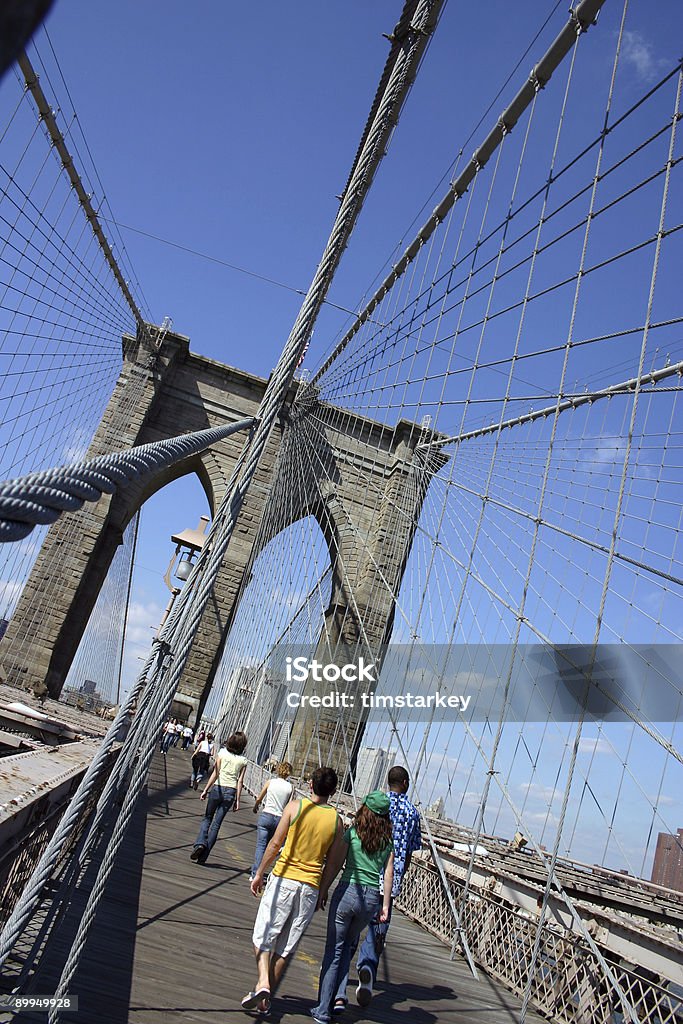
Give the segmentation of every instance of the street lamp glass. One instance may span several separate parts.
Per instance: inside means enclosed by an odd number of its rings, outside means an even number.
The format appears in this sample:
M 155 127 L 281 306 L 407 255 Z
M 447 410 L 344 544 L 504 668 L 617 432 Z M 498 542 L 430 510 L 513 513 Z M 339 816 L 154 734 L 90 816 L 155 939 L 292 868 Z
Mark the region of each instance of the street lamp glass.
M 175 574 L 177 578 L 184 582 L 189 578 L 193 567 L 192 554 L 185 554 L 180 561 Z

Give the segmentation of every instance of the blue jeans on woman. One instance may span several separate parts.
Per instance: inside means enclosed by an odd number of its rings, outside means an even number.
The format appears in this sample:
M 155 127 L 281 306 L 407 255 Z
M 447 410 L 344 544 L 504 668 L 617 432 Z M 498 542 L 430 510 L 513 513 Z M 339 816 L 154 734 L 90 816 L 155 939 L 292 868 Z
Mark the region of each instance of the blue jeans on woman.
M 205 811 L 194 848 L 204 847 L 206 851 L 203 858 L 204 861 L 215 844 L 224 817 L 231 808 L 235 800 L 236 788 L 223 787 L 218 784 L 214 784 L 208 794 Z
M 251 876 L 254 876 L 260 864 L 267 846 L 274 834 L 280 821 L 280 817 L 266 812 L 261 812 L 258 817 L 257 822 L 257 831 L 255 856 L 251 871 Z
M 383 923 L 378 923 L 374 918 L 370 923 L 357 960 L 357 971 L 364 967 L 369 967 L 372 977 L 372 987 L 375 983 L 380 957 L 385 945 L 387 932 L 390 924 L 393 907 L 393 902 L 390 906 L 388 920 Z M 348 1002 L 347 991 L 349 970 L 341 977 L 335 997 L 335 1002 L 340 1001 Z M 357 947 L 357 942 L 351 950 L 350 965 Z
M 340 980 L 348 975 L 351 959 L 362 931 L 381 909 L 382 899 L 377 886 L 367 886 L 342 882 L 336 888 L 329 907 L 326 945 L 321 968 L 318 997 L 318 1004 L 311 1010 L 311 1014 L 326 1024 L 331 1020 L 333 1004 Z

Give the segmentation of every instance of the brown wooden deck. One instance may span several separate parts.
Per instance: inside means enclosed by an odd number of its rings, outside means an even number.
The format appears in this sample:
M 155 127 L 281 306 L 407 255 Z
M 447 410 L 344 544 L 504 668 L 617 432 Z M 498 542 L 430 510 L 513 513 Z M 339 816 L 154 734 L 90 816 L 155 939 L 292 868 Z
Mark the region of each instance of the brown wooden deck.
M 81 1024 L 161 1024 L 165 1022 L 195 1022 L 203 1024 L 230 1024 L 249 1020 L 239 1001 L 256 980 L 250 939 L 257 905 L 247 886 L 255 839 L 255 821 L 249 797 L 244 810 L 227 816 L 210 861 L 203 867 L 188 860 L 204 805 L 189 787 L 189 754 L 173 748 L 166 757 L 156 756 L 145 809 L 141 807 L 126 840 L 71 991 L 79 995 L 80 1013 L 63 1018 Z M 519 1019 L 519 1000 L 486 976 L 475 982 L 463 961 L 450 962 L 447 948 L 412 922 L 396 914 L 372 1004 L 364 1010 L 354 1005 L 354 986 L 349 987 L 351 1006 L 339 1021 L 372 1021 L 382 1024 L 511 1024 Z M 278 1024 L 310 1024 L 309 1008 L 315 1001 L 319 963 L 324 946 L 326 915 L 318 914 L 308 931 L 274 1001 L 270 1019 Z M 70 921 L 64 923 L 55 947 L 66 946 L 79 912 L 79 896 Z M 54 992 L 54 971 L 47 960 L 36 992 Z M 541 1020 L 534 1014 L 527 1014 L 529 1024 Z

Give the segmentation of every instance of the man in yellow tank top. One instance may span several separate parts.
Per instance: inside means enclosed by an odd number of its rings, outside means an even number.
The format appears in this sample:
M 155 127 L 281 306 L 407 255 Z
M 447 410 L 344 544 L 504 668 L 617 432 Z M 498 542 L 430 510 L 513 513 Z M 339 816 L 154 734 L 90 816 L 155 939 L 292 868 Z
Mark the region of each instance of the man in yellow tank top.
M 311 797 L 292 800 L 286 807 L 276 831 L 267 847 L 251 885 L 253 895 L 258 897 L 263 885 L 263 879 L 277 859 L 261 901 L 254 928 L 253 940 L 258 972 L 256 987 L 241 1001 L 244 1010 L 266 1010 L 280 980 L 289 957 L 293 954 L 315 911 L 323 865 L 334 840 L 342 831 L 342 823 L 336 810 L 327 803 L 337 788 L 337 776 L 332 768 L 320 767 L 314 771 L 311 782 Z

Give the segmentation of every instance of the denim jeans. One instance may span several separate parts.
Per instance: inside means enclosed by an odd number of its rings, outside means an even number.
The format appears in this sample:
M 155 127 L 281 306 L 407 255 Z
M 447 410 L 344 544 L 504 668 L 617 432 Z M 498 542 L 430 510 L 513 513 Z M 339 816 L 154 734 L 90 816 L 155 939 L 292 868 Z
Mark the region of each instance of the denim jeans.
M 372 919 L 370 923 L 357 960 L 357 970 L 367 965 L 371 969 L 373 987 L 375 982 L 380 957 L 385 944 L 393 907 L 393 902 L 390 906 L 388 921 L 381 924 Z M 349 969 L 346 973 L 340 977 L 335 999 L 348 1001 L 347 990 Z M 349 960 L 349 968 L 357 947 L 358 940 L 355 942 Z
M 224 787 L 214 784 L 209 792 L 206 802 L 206 808 L 195 844 L 195 848 L 203 845 L 206 849 L 208 854 L 215 844 L 224 817 L 233 805 L 237 789 Z
M 310 1012 L 322 1021 L 330 1021 L 333 1004 L 340 980 L 347 977 L 352 956 L 362 930 L 381 910 L 382 898 L 377 887 L 346 883 L 342 881 L 335 891 L 329 907 L 326 945 L 321 968 L 317 1006 Z
M 193 787 L 195 783 L 201 781 L 205 774 L 209 774 L 209 754 L 198 753 L 193 756 L 191 761 L 192 767 L 192 773 L 190 783 Z
M 266 812 L 261 812 L 258 817 L 257 824 L 256 847 L 254 860 L 251 871 L 252 878 L 255 874 L 260 864 L 267 846 L 273 836 L 280 821 L 280 817 Z

